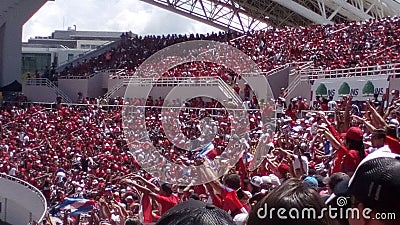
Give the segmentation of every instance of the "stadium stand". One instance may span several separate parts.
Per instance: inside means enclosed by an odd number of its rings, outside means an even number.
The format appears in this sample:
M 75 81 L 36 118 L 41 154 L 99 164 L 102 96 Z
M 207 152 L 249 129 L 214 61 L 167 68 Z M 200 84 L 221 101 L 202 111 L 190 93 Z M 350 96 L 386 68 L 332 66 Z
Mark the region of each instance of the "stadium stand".
M 282 187 L 297 185 L 312 196 L 322 197 L 312 201 L 311 205 L 327 207 L 322 200 L 329 199 L 332 193 L 339 194 L 331 182 L 338 172 L 351 177 L 366 155 L 384 152 L 400 153 L 399 133 L 400 105 L 398 90 L 392 90 L 391 100 L 377 98 L 372 102 L 353 102 L 351 95 L 337 101 L 320 99 L 312 103 L 301 97 L 286 99 L 285 89 L 276 100 L 267 101 L 261 108 L 261 103 L 242 86 L 244 105 L 247 110 L 250 123 L 246 134 L 238 138 L 245 148 L 235 167 L 231 168 L 223 179 L 196 186 L 180 186 L 162 183 L 140 168 L 140 158 L 134 158 L 125 139 L 124 133 L 122 109 L 124 105 L 140 105 L 145 107 L 145 124 L 132 124 L 146 129 L 150 140 L 162 155 L 176 164 L 192 166 L 212 160 L 223 154 L 230 139 L 235 138 L 231 134 L 234 119 L 230 118 L 220 103 L 212 99 L 196 98 L 184 103 L 187 108 L 176 117 L 160 118 L 164 98 L 132 99 L 117 98 L 108 100 L 80 97 L 79 104 L 59 104 L 49 107 L 33 103 L 5 104 L 0 111 L 1 140 L 0 149 L 0 172 L 22 179 L 39 188 L 50 204 L 47 222 L 54 221 L 65 224 L 123 224 L 133 218 L 139 218 L 147 223 L 155 223 L 179 202 L 192 198 L 210 203 L 225 210 L 237 224 L 245 224 L 248 215 L 260 206 L 256 203 L 271 200 L 263 196 L 281 196 Z M 252 57 L 265 72 L 292 62 L 312 62 L 312 69 L 323 70 L 382 65 L 399 63 L 399 40 L 396 35 L 400 30 L 400 22 L 397 17 L 363 22 L 350 22 L 333 25 L 278 29 L 248 33 L 242 37 L 229 33 L 182 36 L 178 35 L 137 37 L 123 37 L 119 47 L 80 64 L 66 68 L 58 77 L 86 77 L 97 71 L 108 69 L 123 69 L 121 76 L 132 76 L 139 65 L 154 52 L 173 44 L 190 40 L 212 40 L 230 43 Z M 186 137 L 194 139 L 200 135 L 199 121 L 208 116 L 214 117 L 213 127 L 206 127 L 218 134 L 211 142 L 209 151 L 201 157 L 197 154 L 205 148 L 196 148 L 196 152 L 186 151 L 174 145 L 165 134 L 162 120 L 178 120 L 182 132 Z M 204 62 L 194 62 L 178 66 L 167 72 L 165 76 L 174 77 L 197 76 L 219 76 L 240 92 L 235 85 L 238 77 L 222 66 Z M 254 171 L 248 168 L 257 157 L 262 158 L 262 162 Z M 269 126 L 268 121 L 276 111 L 276 128 Z M 266 152 L 262 155 L 257 155 L 259 143 Z M 398 196 L 399 187 L 393 187 L 393 195 Z M 379 212 L 388 213 L 387 209 L 373 208 Z M 149 147 L 142 142 L 138 150 Z M 182 102 L 177 101 L 175 106 L 182 106 Z M 326 187 L 327 180 L 332 187 Z
M 241 37 L 231 33 L 223 34 L 181 36 L 177 35 L 134 37 L 124 37 L 119 47 L 90 60 L 66 68 L 60 73 L 60 77 L 73 76 L 86 76 L 104 69 L 125 69 L 125 75 L 132 75 L 139 65 L 149 56 L 165 47 L 184 41 L 197 40 L 208 40 L 219 41 L 228 43 L 244 52 L 259 64 L 262 71 L 267 72 L 281 65 L 294 62 L 314 62 L 313 68 L 324 70 L 381 65 L 399 63 L 399 54 L 400 44 L 396 35 L 400 28 L 399 17 L 361 22 L 349 22 L 341 24 L 327 25 L 318 25 L 307 27 L 273 29 L 249 33 Z M 200 66 L 194 63 L 193 68 Z M 178 76 L 183 72 L 177 72 Z

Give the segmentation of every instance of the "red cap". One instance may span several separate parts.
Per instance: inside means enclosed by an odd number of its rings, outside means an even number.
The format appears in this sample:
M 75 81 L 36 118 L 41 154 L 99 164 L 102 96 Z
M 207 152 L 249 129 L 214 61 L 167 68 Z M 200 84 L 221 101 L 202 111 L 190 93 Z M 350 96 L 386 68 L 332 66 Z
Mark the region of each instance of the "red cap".
M 362 141 L 363 139 L 363 131 L 358 127 L 350 127 L 347 132 L 346 135 L 346 139 L 348 139 L 356 141 Z

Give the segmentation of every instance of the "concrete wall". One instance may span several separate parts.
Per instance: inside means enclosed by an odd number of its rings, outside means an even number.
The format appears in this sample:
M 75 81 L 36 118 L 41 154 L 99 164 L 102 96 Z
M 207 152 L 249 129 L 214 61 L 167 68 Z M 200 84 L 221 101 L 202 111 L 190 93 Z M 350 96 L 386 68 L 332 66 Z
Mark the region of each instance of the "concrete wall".
M 95 98 L 102 96 L 106 93 L 103 87 L 104 86 L 103 81 L 104 83 L 104 77 L 107 76 L 107 77 L 109 76 L 104 73 L 100 73 L 88 78 L 87 85 L 87 97 L 97 97 Z M 72 97 L 71 99 L 73 99 Z
M 31 218 L 31 214 L 29 210 L 26 209 L 23 205 L 19 204 L 14 201 L 9 199 L 2 196 L 0 196 L 0 200 L 2 208 L 1 212 L 0 213 L 0 219 L 1 221 L 5 221 L 10 224 L 22 224 L 20 225 L 28 224 Z
M 193 97 L 202 97 L 200 96 L 208 97 L 212 97 L 221 101 L 226 100 L 230 97 L 225 95 L 218 86 L 195 86 L 163 87 L 153 87 L 149 94 L 149 87 L 145 87 L 138 85 L 130 85 L 128 89 L 126 87 L 122 87 L 118 92 L 114 94 L 114 97 L 119 96 L 129 96 L 129 98 L 147 98 L 147 93 L 155 99 L 160 97 L 167 98 L 170 102 L 173 100 L 179 99 L 182 101 L 189 99 Z M 126 90 L 128 92 L 124 95 Z
M 305 99 L 310 100 L 311 98 L 311 84 L 307 81 L 300 81 L 298 85 L 294 88 L 292 92 L 288 93 L 286 99 L 288 102 L 291 98 L 300 96 L 303 98 L 307 98 Z
M 287 88 L 289 84 L 289 80 L 290 68 L 286 68 L 271 75 L 267 77 L 268 81 L 274 95 L 275 99 L 280 96 L 281 88 Z
M 76 102 L 76 101 L 78 97 L 78 92 L 82 93 L 84 97 L 88 96 L 88 83 L 89 83 L 88 79 L 59 79 L 58 82 L 58 88 L 62 90 L 71 100 L 72 102 Z
M 46 86 L 36 86 L 22 84 L 22 91 L 24 94 L 28 99 L 28 101 L 37 102 L 56 102 L 57 95 L 56 94 L 53 89 L 50 88 Z

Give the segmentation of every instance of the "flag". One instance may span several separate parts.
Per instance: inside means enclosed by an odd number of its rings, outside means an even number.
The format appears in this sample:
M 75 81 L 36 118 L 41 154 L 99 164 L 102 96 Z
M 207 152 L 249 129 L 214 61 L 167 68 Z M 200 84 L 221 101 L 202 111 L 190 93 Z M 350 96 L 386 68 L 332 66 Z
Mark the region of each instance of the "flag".
M 243 163 L 248 166 L 249 163 L 253 161 L 254 157 L 251 153 L 247 152 L 245 152 L 242 157 Z
M 95 207 L 95 201 L 93 200 L 84 199 L 80 198 L 65 198 L 63 202 L 57 207 L 58 210 L 62 210 L 60 209 L 66 210 L 70 209 L 71 211 L 69 215 L 72 216 L 81 215 L 79 214 L 86 213 L 92 211 Z
M 197 157 L 204 157 L 202 158 L 206 157 L 210 159 L 212 159 L 216 157 L 216 153 L 217 153 L 215 149 L 214 144 L 211 142 L 209 143 L 204 147 L 202 149 L 197 155 Z

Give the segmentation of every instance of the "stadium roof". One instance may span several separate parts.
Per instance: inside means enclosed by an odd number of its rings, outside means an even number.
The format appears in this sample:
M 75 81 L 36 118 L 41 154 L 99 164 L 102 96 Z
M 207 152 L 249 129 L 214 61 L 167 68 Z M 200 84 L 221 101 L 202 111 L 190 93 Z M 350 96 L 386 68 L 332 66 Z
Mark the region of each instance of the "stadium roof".
M 400 0 L 140 0 L 142 1 L 168 10 L 185 16 L 218 28 L 224 30 L 233 30 L 243 32 L 251 30 L 259 30 L 264 29 L 270 26 L 276 27 L 293 26 L 305 26 L 313 24 L 330 24 L 335 22 L 352 21 L 361 21 L 375 18 L 379 19 L 384 17 L 400 15 Z

